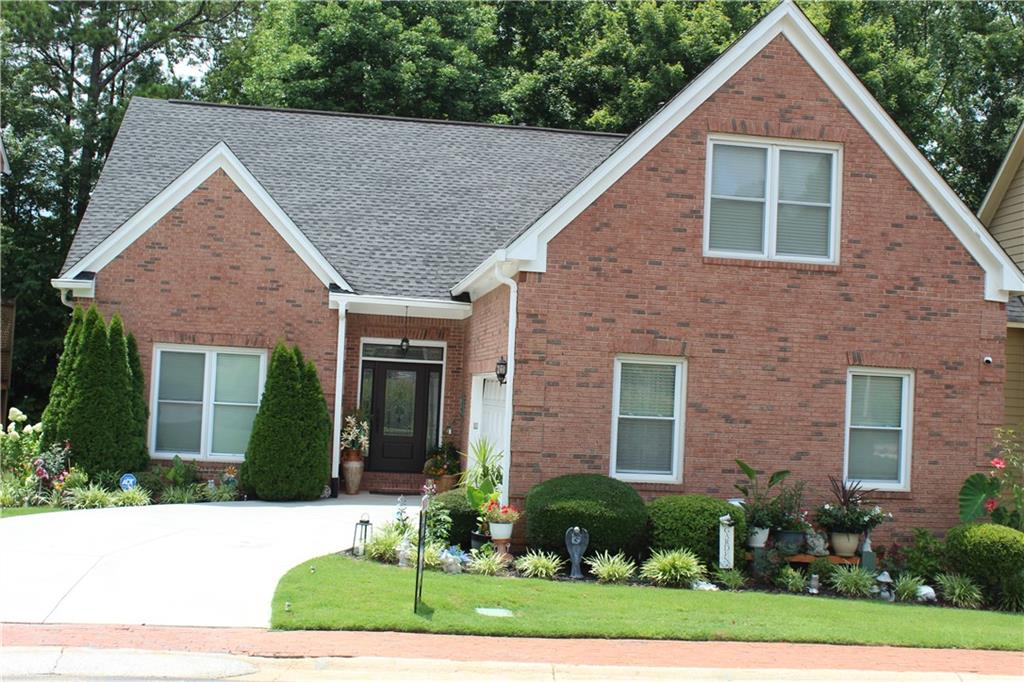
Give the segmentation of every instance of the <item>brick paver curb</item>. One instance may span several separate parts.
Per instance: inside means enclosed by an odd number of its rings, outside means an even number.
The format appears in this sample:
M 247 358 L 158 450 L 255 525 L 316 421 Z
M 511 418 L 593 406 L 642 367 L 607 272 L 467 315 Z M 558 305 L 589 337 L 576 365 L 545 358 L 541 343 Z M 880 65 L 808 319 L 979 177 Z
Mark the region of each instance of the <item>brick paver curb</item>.
M 384 632 L 323 631 L 271 631 L 262 629 L 147 626 L 0 624 L 0 643 L 5 646 L 60 646 L 230 653 L 266 657 L 389 657 L 469 661 L 494 659 L 496 651 L 504 661 L 517 662 L 636 666 L 723 668 L 827 668 L 841 670 L 978 673 L 992 675 L 1024 675 L 1024 652 L 774 643 L 515 638 L 502 638 L 498 647 L 492 637 Z

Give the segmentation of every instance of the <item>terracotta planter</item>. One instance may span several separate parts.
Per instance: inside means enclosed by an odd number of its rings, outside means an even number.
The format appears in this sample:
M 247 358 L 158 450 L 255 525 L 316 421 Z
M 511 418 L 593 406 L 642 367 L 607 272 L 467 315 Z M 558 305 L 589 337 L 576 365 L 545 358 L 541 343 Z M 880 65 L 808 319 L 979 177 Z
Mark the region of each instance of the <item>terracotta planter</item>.
M 499 541 L 506 541 L 510 539 L 512 534 L 514 523 L 498 523 L 490 522 L 489 526 L 492 540 L 496 542 Z
M 445 475 L 437 477 L 427 476 L 428 479 L 434 482 L 437 493 L 442 493 L 454 489 L 457 485 L 459 477 L 456 473 L 452 475 Z
M 837 556 L 846 557 L 850 557 L 855 556 L 860 539 L 860 533 L 853 533 L 831 532 L 830 538 L 833 551 Z
M 759 528 L 755 527 L 750 529 L 750 530 L 747 542 L 747 546 L 751 548 L 763 548 L 768 540 L 770 529 L 768 528 Z
M 347 448 L 342 451 L 342 471 L 345 484 L 345 490 L 347 494 L 352 495 L 358 494 L 362 476 L 365 468 L 365 461 L 360 451 L 351 448 Z

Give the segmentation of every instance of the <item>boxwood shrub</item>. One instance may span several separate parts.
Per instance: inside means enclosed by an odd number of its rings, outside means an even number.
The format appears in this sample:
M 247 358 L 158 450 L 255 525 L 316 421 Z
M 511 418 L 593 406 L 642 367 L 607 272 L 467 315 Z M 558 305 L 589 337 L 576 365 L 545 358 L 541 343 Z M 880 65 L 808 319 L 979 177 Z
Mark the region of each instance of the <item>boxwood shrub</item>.
M 952 571 L 970 576 L 981 586 L 989 603 L 998 604 L 1004 599 L 1003 591 L 1006 581 L 1016 578 L 1024 565 L 1024 533 L 1009 527 L 995 524 L 964 524 L 949 530 L 946 541 L 946 558 Z
M 477 525 L 477 512 L 470 506 L 464 487 L 457 488 L 438 494 L 435 499 L 437 503 L 447 509 L 452 521 L 449 538 L 449 543 L 459 545 L 464 548 L 468 549 L 470 545 L 470 535 Z
M 525 504 L 527 544 L 532 548 L 558 552 L 565 556 L 565 534 L 568 527 L 579 526 L 589 531 L 588 554 L 605 551 L 615 553 L 619 551 L 635 556 L 643 550 L 646 541 L 647 509 L 638 493 L 626 483 L 605 476 L 592 474 L 574 474 L 551 479 L 532 488 L 526 496 Z
M 733 519 L 735 543 L 734 555 L 738 560 L 744 550 L 747 532 L 744 510 L 721 499 L 703 495 L 671 495 L 655 499 L 648 506 L 651 549 L 656 550 L 690 549 L 706 565 L 717 565 L 719 557 L 719 518 L 727 514 Z

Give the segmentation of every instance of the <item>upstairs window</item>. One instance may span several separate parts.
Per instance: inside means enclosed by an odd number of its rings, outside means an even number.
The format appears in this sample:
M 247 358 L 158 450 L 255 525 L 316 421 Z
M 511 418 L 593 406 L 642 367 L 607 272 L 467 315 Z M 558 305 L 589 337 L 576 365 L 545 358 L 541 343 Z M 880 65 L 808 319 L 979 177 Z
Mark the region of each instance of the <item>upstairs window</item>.
M 906 370 L 871 368 L 849 368 L 847 384 L 847 412 L 845 480 L 862 482 L 866 488 L 885 490 L 909 490 L 913 383 L 913 372 Z
M 785 143 L 769 143 L 712 138 L 709 142 L 704 244 L 705 255 L 787 261 L 832 263 L 837 261 L 838 227 L 838 149 Z

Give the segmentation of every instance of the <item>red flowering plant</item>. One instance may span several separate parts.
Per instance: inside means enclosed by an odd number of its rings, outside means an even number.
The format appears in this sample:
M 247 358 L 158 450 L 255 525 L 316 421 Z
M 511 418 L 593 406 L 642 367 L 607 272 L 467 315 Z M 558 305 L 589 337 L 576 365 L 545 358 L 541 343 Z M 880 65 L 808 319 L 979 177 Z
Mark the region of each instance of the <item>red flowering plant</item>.
M 483 516 L 487 523 L 515 523 L 518 519 L 520 515 L 519 511 L 511 505 L 501 505 L 496 495 L 489 499 L 483 510 Z
M 990 461 L 991 470 L 986 474 L 976 473 L 967 478 L 959 493 L 960 519 L 967 522 L 986 517 L 995 523 L 1024 531 L 1024 433 L 1010 429 L 997 429 L 997 448 L 1000 453 Z

